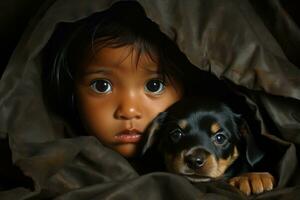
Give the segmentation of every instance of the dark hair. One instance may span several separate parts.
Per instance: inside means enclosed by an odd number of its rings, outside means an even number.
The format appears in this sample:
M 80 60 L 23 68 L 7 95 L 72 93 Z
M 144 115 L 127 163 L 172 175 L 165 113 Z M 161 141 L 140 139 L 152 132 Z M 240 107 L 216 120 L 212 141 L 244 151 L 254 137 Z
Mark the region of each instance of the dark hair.
M 159 26 L 146 17 L 145 10 L 136 2 L 129 1 L 125 2 L 123 1 L 114 4 L 111 8 L 103 12 L 97 13 L 87 18 L 74 23 L 63 23 L 59 24 L 44 50 L 44 65 L 42 77 L 43 77 L 43 89 L 45 100 L 49 105 L 51 109 L 64 116 L 72 117 L 74 110 L 72 100 L 74 83 L 73 79 L 76 68 L 82 61 L 87 52 L 95 52 L 104 47 L 120 47 L 128 45 L 133 45 L 138 54 L 146 53 L 152 60 L 158 64 L 159 72 L 163 77 L 172 78 L 179 82 L 183 82 L 182 71 L 182 67 L 190 64 L 188 60 L 173 41 L 160 31 Z

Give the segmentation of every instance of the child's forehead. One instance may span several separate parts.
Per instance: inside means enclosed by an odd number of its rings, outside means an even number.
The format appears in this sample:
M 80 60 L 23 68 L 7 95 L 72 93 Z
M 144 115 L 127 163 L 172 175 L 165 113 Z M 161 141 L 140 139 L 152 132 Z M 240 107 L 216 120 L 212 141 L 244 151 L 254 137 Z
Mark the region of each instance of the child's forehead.
M 104 47 L 95 51 L 95 50 L 89 51 L 83 66 L 85 69 L 90 68 L 96 68 L 100 66 L 107 69 L 125 65 L 126 66 L 132 66 L 138 69 L 150 72 L 158 72 L 159 68 L 158 63 L 154 60 L 153 56 L 146 52 L 142 52 L 137 49 L 133 46 L 129 46 L 117 47 Z
M 130 64 L 138 66 L 142 66 L 150 70 L 156 70 L 158 65 L 156 61 L 154 60 L 153 56 L 146 52 L 141 52 L 135 49 L 134 47 L 130 46 L 126 46 L 122 47 L 118 47 L 116 48 L 110 47 L 105 47 L 100 49 L 96 51 L 91 51 L 90 56 L 89 54 L 90 59 L 89 60 L 90 62 L 101 63 L 105 63 L 107 62 L 112 64 L 116 66 L 124 62 L 129 62 Z

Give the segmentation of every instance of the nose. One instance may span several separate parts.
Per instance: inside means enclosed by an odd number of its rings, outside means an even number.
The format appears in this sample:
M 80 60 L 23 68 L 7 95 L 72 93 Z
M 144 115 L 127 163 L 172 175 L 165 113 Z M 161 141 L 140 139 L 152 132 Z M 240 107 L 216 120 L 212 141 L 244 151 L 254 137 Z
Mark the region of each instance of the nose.
M 190 169 L 195 170 L 200 169 L 204 164 L 208 155 L 208 152 L 202 148 L 194 148 L 196 149 L 192 149 L 185 154 L 184 159 L 184 160 L 186 164 Z
M 133 119 L 140 119 L 142 116 L 141 108 L 138 96 L 135 93 L 131 92 L 127 93 L 129 94 L 124 95 L 120 95 L 118 105 L 115 113 L 115 117 L 118 119 L 130 120 Z
M 189 168 L 194 170 L 198 169 L 202 167 L 204 163 L 204 159 L 202 155 L 189 155 L 185 157 L 185 161 L 187 165 Z

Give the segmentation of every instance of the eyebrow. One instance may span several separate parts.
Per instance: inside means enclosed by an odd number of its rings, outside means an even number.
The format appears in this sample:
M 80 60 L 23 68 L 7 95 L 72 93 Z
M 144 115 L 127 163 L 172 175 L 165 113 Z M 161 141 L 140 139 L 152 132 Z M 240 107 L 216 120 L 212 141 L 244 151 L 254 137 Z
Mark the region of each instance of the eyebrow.
M 83 70 L 83 74 L 85 75 L 98 74 L 105 73 L 109 73 L 113 70 L 112 69 L 105 67 L 100 67 L 96 66 L 98 67 L 89 67 L 89 69 L 85 70 Z
M 152 68 L 146 67 L 141 68 L 148 72 L 153 73 L 157 73 L 160 71 L 158 69 L 160 68 L 156 67 L 150 67 Z

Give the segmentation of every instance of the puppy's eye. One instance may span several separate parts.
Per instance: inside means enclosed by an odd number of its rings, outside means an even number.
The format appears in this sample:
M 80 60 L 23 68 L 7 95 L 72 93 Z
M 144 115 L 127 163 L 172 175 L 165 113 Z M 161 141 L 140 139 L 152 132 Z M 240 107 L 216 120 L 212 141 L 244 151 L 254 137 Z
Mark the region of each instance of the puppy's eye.
M 223 132 L 221 132 L 217 133 L 217 134 L 213 136 L 213 142 L 217 145 L 224 145 L 228 142 L 228 138 L 227 137 Z
M 182 138 L 183 134 L 182 130 L 178 128 L 176 129 L 172 131 L 171 131 L 169 136 L 172 141 L 176 143 L 177 142 Z

